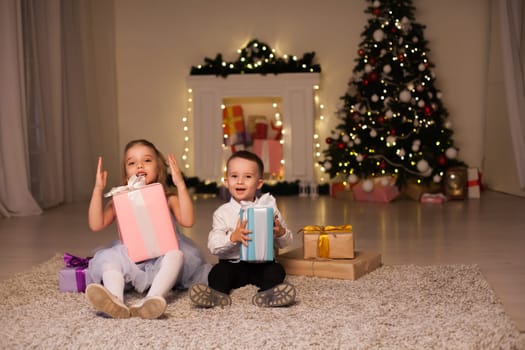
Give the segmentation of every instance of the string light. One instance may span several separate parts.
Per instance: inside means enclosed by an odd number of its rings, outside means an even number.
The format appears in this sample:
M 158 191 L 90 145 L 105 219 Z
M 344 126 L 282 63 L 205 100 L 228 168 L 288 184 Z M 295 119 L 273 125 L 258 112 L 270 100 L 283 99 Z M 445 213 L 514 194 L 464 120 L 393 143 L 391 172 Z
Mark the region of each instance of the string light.
M 191 118 L 192 113 L 193 93 L 192 89 L 187 89 L 188 98 L 187 96 L 187 102 L 186 115 L 182 117 L 183 130 L 184 138 L 183 136 L 184 144 L 183 152 L 181 157 L 182 161 L 182 165 L 184 169 L 190 169 L 190 159 L 189 155 L 190 151 L 190 139 L 189 134 L 190 132 L 189 121 Z

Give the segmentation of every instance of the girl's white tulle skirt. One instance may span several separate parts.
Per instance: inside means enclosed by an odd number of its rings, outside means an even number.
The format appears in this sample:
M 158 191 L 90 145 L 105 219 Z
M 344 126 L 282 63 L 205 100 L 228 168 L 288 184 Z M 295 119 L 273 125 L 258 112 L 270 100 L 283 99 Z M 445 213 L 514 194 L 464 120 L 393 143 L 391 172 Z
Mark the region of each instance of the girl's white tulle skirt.
M 138 263 L 133 262 L 129 257 L 126 249 L 120 240 L 116 240 L 108 247 L 97 250 L 89 263 L 88 271 L 94 283 L 102 283 L 102 276 L 104 271 L 115 270 L 119 271 L 123 274 L 126 284 L 134 287 L 134 289 L 141 293 L 151 286 L 153 280 L 160 268 L 163 256 Z M 197 283 L 208 284 L 208 274 L 211 268 L 210 264 L 206 262 L 201 252 L 192 240 L 177 230 L 177 237 L 180 249 L 184 255 L 184 261 L 182 270 L 179 276 L 175 287 L 180 288 L 188 288 Z

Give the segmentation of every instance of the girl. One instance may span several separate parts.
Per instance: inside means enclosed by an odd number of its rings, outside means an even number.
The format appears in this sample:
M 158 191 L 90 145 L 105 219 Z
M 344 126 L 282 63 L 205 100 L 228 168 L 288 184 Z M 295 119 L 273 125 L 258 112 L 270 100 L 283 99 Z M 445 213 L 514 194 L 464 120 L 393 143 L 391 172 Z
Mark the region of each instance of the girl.
M 164 186 L 168 200 L 168 205 L 173 215 L 180 250 L 173 250 L 160 257 L 137 263 L 131 260 L 124 245 L 118 240 L 112 243 L 110 247 L 97 251 L 90 261 L 88 270 L 94 282 L 87 287 L 86 292 L 87 298 L 94 308 L 114 318 L 124 318 L 135 316 L 147 319 L 154 319 L 162 316 L 166 308 L 165 296 L 177 284 L 186 288 L 196 283 L 206 281 L 211 265 L 206 264 L 200 252 L 191 240 L 180 233 L 176 223 L 184 227 L 192 227 L 195 218 L 193 205 L 180 170 L 173 155 L 168 156 L 169 166 L 173 183 L 176 188 L 176 193 L 166 185 L 168 175 L 167 170 L 168 164 L 160 151 L 148 140 L 133 140 L 126 145 L 122 165 L 123 183 L 127 183 L 128 178 L 133 175 L 145 177 L 146 184 L 158 182 Z M 95 183 L 88 211 L 89 228 L 94 231 L 100 231 L 112 223 L 116 216 L 111 199 L 104 207 L 103 202 L 103 194 L 106 186 L 107 172 L 102 170 L 102 158 L 99 156 Z M 124 288 L 129 282 L 140 294 L 150 287 L 146 297 L 129 307 L 124 302 Z

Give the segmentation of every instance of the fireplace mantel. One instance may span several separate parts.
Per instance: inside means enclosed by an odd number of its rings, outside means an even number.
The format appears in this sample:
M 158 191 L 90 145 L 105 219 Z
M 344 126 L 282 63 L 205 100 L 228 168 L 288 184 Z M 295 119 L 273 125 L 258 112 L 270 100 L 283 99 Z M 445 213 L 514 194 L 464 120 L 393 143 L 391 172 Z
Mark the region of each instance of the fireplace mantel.
M 193 99 L 192 109 L 193 113 L 193 174 L 201 179 L 213 181 L 219 181 L 223 174 L 222 153 L 222 113 L 221 106 L 225 98 L 267 97 L 281 98 L 282 102 L 281 106 L 283 127 L 283 136 L 284 180 L 288 181 L 301 180 L 314 181 L 313 146 L 314 120 L 315 112 L 314 87 L 319 85 L 320 79 L 319 73 L 285 73 L 276 75 L 261 75 L 257 74 L 235 75 L 230 75 L 226 78 L 214 76 L 190 76 L 187 80 L 188 87 L 192 89 Z

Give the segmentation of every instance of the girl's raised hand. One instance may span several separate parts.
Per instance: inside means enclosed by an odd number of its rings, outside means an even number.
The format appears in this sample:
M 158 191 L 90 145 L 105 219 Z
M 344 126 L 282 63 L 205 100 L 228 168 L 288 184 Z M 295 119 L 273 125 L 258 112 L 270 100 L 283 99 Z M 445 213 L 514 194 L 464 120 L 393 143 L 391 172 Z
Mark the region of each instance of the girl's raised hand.
M 181 171 L 175 158 L 173 154 L 169 154 L 168 156 L 168 160 L 170 168 L 173 183 L 177 186 L 180 184 L 184 183 L 184 180 Z
M 99 189 L 99 190 L 103 191 L 106 186 L 107 176 L 108 174 L 106 170 L 102 170 L 102 157 L 99 157 L 98 160 L 97 171 L 96 175 L 95 188 Z

